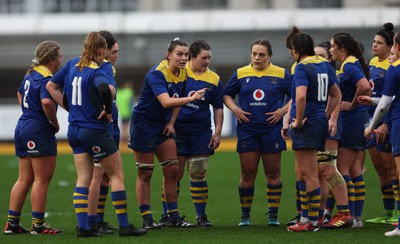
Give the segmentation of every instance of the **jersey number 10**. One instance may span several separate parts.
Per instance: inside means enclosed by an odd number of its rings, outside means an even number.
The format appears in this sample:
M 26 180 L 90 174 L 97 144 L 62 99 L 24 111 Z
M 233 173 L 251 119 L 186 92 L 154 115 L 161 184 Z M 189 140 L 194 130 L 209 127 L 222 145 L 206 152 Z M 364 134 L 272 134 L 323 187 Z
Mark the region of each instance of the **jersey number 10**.
M 325 73 L 318 73 L 318 101 L 327 101 L 328 81 L 329 81 L 328 75 Z
M 81 85 L 82 77 L 74 77 L 72 84 L 72 99 L 71 103 L 72 105 L 76 105 L 81 106 L 82 104 L 82 98 Z

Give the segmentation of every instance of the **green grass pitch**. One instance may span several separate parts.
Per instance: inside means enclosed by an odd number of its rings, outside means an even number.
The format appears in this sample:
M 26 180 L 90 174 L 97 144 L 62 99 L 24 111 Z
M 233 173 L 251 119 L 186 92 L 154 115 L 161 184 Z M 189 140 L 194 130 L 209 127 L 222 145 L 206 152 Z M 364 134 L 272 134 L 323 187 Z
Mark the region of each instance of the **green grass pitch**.
M 285 223 L 295 215 L 295 195 L 294 156 L 292 151 L 283 152 L 282 164 L 283 194 L 279 211 L 280 227 L 273 227 L 267 226 L 267 218 L 264 213 L 268 212 L 265 196 L 265 179 L 262 169 L 259 170 L 255 188 L 255 195 L 252 208 L 252 227 L 238 227 L 241 213 L 238 192 L 238 185 L 240 170 L 238 155 L 234 152 L 218 152 L 210 159 L 207 175 L 209 190 L 209 197 L 207 209 L 208 218 L 215 226 L 210 228 L 177 229 L 171 228 L 149 231 L 146 236 L 121 238 L 116 234 L 103 236 L 99 238 L 77 239 L 75 233 L 76 220 L 72 202 L 72 197 L 76 175 L 71 154 L 59 155 L 55 174 L 49 188 L 47 207 L 48 216 L 46 222 L 52 226 L 64 230 L 63 234 L 56 236 L 38 236 L 28 235 L 10 236 L 0 235 L 0 243 L 78 243 L 142 243 L 287 243 L 379 243 L 398 243 L 400 239 L 395 237 L 389 238 L 383 236 L 384 232 L 395 228 L 388 225 L 381 225 L 365 224 L 364 228 L 339 230 L 333 231 L 323 230 L 313 233 L 293 233 L 287 232 Z M 16 156 L 0 155 L 0 216 L 2 228 L 6 222 L 9 199 L 9 193 L 18 175 L 18 162 Z M 368 170 L 365 175 L 367 194 L 364 209 L 363 220 L 375 217 L 383 212 L 378 179 L 369 158 L 365 157 Z M 141 222 L 139 211 L 135 196 L 135 186 L 136 172 L 133 154 L 123 154 L 123 160 L 125 172 L 125 184 L 127 189 L 129 218 L 135 225 L 140 226 Z M 186 215 L 186 219 L 191 222 L 195 222 L 195 210 L 190 198 L 188 179 L 186 175 L 181 184 L 179 203 L 179 208 L 181 215 Z M 162 210 L 160 201 L 161 177 L 160 168 L 157 164 L 152 179 L 151 206 L 155 220 L 159 219 Z M 31 220 L 31 212 L 29 195 L 22 210 L 21 223 L 26 228 L 30 226 Z M 106 220 L 117 226 L 117 222 L 109 196 L 106 208 Z

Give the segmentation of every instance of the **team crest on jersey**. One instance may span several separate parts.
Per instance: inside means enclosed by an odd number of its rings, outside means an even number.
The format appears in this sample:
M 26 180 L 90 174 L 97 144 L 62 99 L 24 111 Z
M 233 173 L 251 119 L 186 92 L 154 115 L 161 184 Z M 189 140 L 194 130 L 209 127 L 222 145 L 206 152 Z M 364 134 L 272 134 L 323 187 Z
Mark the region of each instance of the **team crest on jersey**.
M 96 153 L 96 154 L 101 152 L 101 148 L 98 146 L 93 146 L 92 149 L 93 152 Z
M 277 78 L 275 77 L 271 77 L 270 79 L 270 83 L 273 84 L 277 84 Z
M 253 93 L 253 98 L 257 101 L 262 101 L 260 100 L 264 99 L 265 95 L 264 91 L 260 89 L 256 89 Z
M 383 78 L 384 76 L 385 78 L 386 71 L 385 70 L 381 70 L 379 74 L 379 76 Z
M 35 148 L 36 146 L 35 142 L 33 141 L 28 141 L 27 143 L 27 147 L 31 150 Z

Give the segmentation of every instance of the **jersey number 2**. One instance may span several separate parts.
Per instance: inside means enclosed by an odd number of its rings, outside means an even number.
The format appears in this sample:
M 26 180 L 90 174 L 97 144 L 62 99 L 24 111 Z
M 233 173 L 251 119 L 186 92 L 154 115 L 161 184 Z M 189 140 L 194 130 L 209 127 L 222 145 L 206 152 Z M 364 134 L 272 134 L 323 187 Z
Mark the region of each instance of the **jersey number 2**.
M 29 92 L 30 86 L 30 81 L 28 80 L 26 80 L 24 86 L 25 93 L 23 99 L 23 105 L 25 108 L 29 108 L 29 105 L 27 101 L 27 97 Z
M 327 74 L 325 73 L 318 73 L 318 101 L 327 101 L 327 97 L 328 83 L 329 79 Z
M 82 77 L 74 77 L 72 84 L 72 102 L 71 100 L 72 105 L 76 105 L 81 106 L 82 104 L 82 98 L 81 85 Z

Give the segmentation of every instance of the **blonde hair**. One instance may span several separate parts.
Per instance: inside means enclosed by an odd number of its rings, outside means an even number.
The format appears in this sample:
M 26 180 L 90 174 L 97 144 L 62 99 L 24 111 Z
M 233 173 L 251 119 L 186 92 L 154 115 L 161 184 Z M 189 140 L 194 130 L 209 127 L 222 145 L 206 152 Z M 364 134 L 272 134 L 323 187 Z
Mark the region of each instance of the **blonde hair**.
M 41 65 L 46 65 L 50 62 L 56 60 L 59 56 L 59 51 L 61 47 L 57 42 L 48 40 L 42 42 L 37 45 L 35 52 L 35 57 L 32 61 L 33 64 L 31 66 L 28 71 L 28 74 L 32 72 L 34 67 Z
M 87 35 L 87 36 L 84 43 L 81 58 L 77 66 L 79 66 L 82 71 L 83 67 L 89 65 L 93 60 L 94 62 L 97 56 L 97 51 L 100 49 L 107 49 L 107 44 L 105 39 L 97 32 L 92 32 Z

